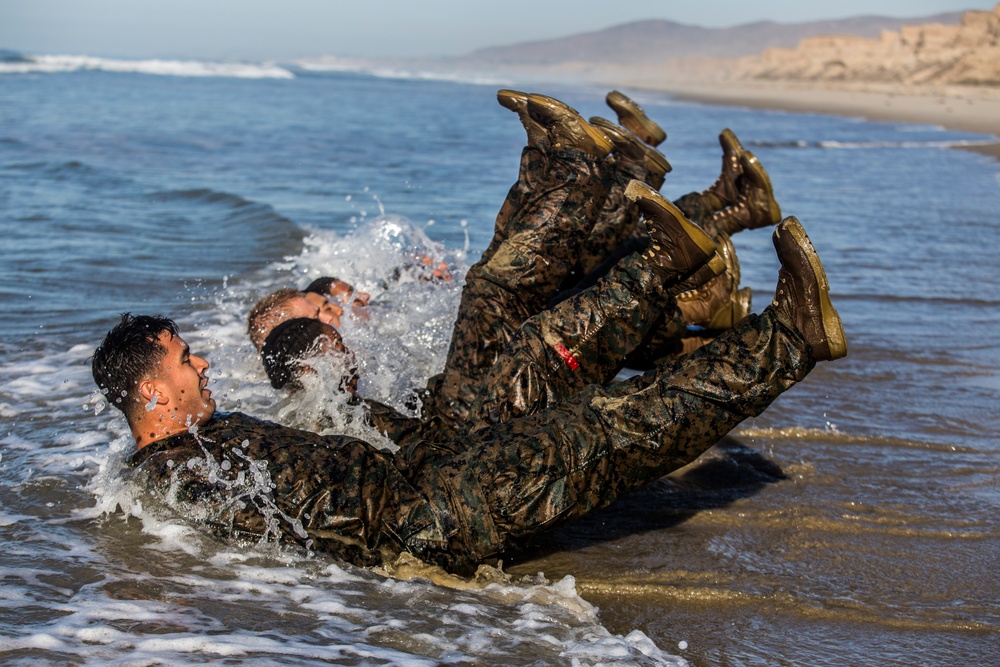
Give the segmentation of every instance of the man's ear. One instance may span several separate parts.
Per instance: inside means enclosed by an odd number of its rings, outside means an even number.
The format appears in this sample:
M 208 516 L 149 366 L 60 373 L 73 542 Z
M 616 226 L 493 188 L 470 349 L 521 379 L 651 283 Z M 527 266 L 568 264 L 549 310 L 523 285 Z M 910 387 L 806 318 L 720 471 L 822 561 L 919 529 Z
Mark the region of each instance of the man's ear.
M 156 405 L 166 405 L 169 401 L 165 394 L 160 390 L 158 382 L 152 378 L 146 378 L 139 382 L 139 393 L 142 399 L 143 403 L 148 404 L 155 396 L 156 400 Z

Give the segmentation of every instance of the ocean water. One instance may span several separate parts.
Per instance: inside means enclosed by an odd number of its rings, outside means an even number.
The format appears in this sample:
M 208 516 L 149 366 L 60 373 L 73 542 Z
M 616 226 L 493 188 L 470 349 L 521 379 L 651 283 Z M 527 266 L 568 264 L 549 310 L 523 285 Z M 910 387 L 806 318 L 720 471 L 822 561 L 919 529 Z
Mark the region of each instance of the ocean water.
M 345 321 L 344 337 L 363 363 L 363 393 L 398 405 L 443 363 L 464 272 L 491 238 L 493 219 L 515 174 L 524 134 L 515 116 L 495 103 L 495 90 L 518 82 L 405 72 L 346 71 L 313 63 L 219 63 L 112 60 L 0 53 L 0 305 L 0 665 L 330 664 L 633 665 L 993 665 L 1000 659 L 1000 344 L 1000 217 L 1000 163 L 957 148 L 991 139 L 932 127 L 689 104 L 631 90 L 670 135 L 663 149 L 674 168 L 662 191 L 671 198 L 710 185 L 719 171 L 718 132 L 730 126 L 767 167 L 784 211 L 801 219 L 823 259 L 851 346 L 847 359 L 824 365 L 695 465 L 544 539 L 482 580 L 441 582 L 392 576 L 290 551 L 221 545 L 182 518 L 158 512 L 116 477 L 129 446 L 125 423 L 93 390 L 87 358 L 122 311 L 171 315 L 211 365 L 212 390 L 222 406 L 304 426 L 318 413 L 343 414 L 336 400 L 305 406 L 271 392 L 245 338 L 243 317 L 254 300 L 274 289 L 334 273 L 372 293 L 376 306 L 368 323 Z M 733 237 L 757 311 L 769 302 L 778 268 L 767 229 Z M 534 84 L 590 115 L 609 115 L 600 89 Z M 457 279 L 440 285 L 421 282 L 410 268 L 417 253 L 450 263 Z M 389 445 L 346 419 L 341 427 Z

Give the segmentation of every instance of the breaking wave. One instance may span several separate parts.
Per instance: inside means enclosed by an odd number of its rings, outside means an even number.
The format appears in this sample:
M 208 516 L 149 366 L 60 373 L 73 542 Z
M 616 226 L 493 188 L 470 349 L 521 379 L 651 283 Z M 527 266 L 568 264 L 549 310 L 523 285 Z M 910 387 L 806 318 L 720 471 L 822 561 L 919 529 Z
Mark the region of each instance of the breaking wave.
M 369 61 L 327 57 L 293 60 L 294 66 L 304 72 L 315 73 L 352 73 L 386 79 L 409 80 L 440 81 L 478 85 L 498 86 L 511 85 L 510 81 L 494 74 L 472 71 L 447 71 L 443 69 L 436 69 L 432 66 L 422 67 L 407 67 Z
M 82 71 L 99 71 L 185 77 L 220 77 L 262 79 L 268 78 L 281 79 L 290 79 L 295 77 L 294 73 L 286 68 L 274 63 L 217 62 L 194 60 L 147 59 L 139 60 L 115 59 L 81 55 L 24 55 L 5 51 L 0 61 L 0 74 L 67 73 Z

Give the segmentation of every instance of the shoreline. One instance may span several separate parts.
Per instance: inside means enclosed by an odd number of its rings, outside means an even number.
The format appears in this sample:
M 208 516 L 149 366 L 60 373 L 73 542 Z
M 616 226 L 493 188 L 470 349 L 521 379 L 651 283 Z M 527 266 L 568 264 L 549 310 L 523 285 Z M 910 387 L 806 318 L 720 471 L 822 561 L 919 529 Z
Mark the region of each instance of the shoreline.
M 685 71 L 686 76 L 673 78 L 663 73 L 670 70 L 664 66 L 624 66 L 578 62 L 559 66 L 497 68 L 494 72 L 524 85 L 573 80 L 587 85 L 662 94 L 680 101 L 791 112 L 856 117 L 872 121 L 911 123 L 940 126 L 947 129 L 985 135 L 981 144 L 952 147 L 988 156 L 1000 162 L 1000 87 L 943 85 L 932 84 L 922 85 L 861 82 L 810 82 L 738 79 L 727 80 L 726 74 L 717 67 L 705 68 L 696 63 L 679 63 L 673 71 Z
M 678 100 L 702 103 L 786 111 L 862 117 L 868 120 L 939 125 L 945 128 L 992 136 L 994 140 L 980 145 L 954 147 L 982 154 L 1000 161 L 1000 90 L 938 89 L 915 92 L 912 87 L 908 89 L 869 86 L 864 89 L 768 82 L 712 83 L 692 83 L 669 81 L 647 81 L 631 81 L 627 85 L 650 92 L 664 93 Z

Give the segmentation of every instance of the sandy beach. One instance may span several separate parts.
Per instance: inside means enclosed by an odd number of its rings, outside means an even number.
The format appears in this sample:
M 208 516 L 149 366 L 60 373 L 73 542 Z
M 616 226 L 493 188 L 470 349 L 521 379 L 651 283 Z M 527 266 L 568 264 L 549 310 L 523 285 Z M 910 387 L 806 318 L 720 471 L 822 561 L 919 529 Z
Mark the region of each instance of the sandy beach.
M 935 124 L 951 129 L 1000 136 L 1000 90 L 963 87 L 934 88 L 926 91 L 870 85 L 855 88 L 799 85 L 787 83 L 758 82 L 692 83 L 643 80 L 632 82 L 635 87 L 668 93 L 682 100 L 757 108 L 863 117 L 869 120 Z M 1000 141 L 962 148 L 1000 159 Z
M 611 89 L 642 90 L 668 94 L 677 99 L 695 102 L 753 108 L 859 117 L 872 120 L 938 125 L 950 129 L 989 135 L 997 140 L 960 148 L 991 156 L 1000 161 L 1000 87 L 944 85 L 884 84 L 865 82 L 816 82 L 770 81 L 731 77 L 721 66 L 702 59 L 684 63 L 625 67 L 587 62 L 576 62 L 553 67 L 519 68 L 503 68 L 497 71 L 524 83 L 574 80 Z M 681 76 L 665 74 L 672 71 Z

